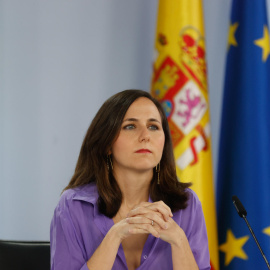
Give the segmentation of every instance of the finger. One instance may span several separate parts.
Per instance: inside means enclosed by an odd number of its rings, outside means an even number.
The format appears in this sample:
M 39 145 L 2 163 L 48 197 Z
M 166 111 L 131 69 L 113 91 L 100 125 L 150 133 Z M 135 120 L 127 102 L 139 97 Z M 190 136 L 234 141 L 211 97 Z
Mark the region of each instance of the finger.
M 154 204 L 158 204 L 162 206 L 166 209 L 167 209 L 167 210 L 170 214 L 171 218 L 173 215 L 173 214 L 170 207 L 167 205 L 162 201 L 159 201 Z
M 126 222 L 130 224 L 152 224 L 151 220 L 149 218 L 142 216 L 133 216 L 135 217 L 130 217 L 126 218 Z
M 129 229 L 129 233 L 132 234 L 149 234 L 149 233 L 151 234 L 155 237 L 159 238 L 160 236 L 159 232 L 151 225 L 149 224 L 142 224 L 138 225 L 134 225 Z
M 130 224 L 149 224 L 153 226 L 154 224 L 158 226 L 163 229 L 167 229 L 168 227 L 167 221 L 166 223 L 158 214 L 154 213 L 148 213 L 143 216 L 138 216 L 127 218 L 126 217 L 126 222 Z
M 149 202 L 143 202 L 137 205 L 135 208 L 141 206 L 148 207 L 152 205 L 157 205 L 155 204 L 163 206 L 170 214 L 171 216 L 173 215 L 171 210 L 169 206 L 165 204 L 161 199 L 160 201 L 154 202 L 153 203 Z
M 150 210 L 145 207 L 140 205 L 139 206 L 131 210 L 127 215 L 127 217 L 130 217 L 138 215 L 142 215 L 148 212 L 150 212 L 148 211 Z
M 128 213 L 127 217 L 129 217 L 139 215 L 144 215 L 149 212 L 153 212 L 160 213 L 163 217 L 164 221 L 168 221 L 169 220 L 171 211 L 168 211 L 164 206 L 162 203 L 151 203 L 146 206 L 144 206 L 140 204 L 137 208 L 133 209 Z
M 152 209 L 140 206 L 136 208 L 130 211 L 127 215 L 128 218 L 136 216 L 146 216 L 150 219 L 153 219 L 159 223 L 161 222 L 158 222 L 159 219 L 154 218 L 154 214 L 155 215 L 160 218 L 161 216 L 164 221 L 168 221 L 169 219 L 168 211 L 167 213 L 166 210 L 162 209 L 158 209 L 158 207 L 153 206 Z
M 168 227 L 168 223 L 160 213 L 154 212 L 149 212 L 145 214 L 144 213 L 144 217 L 148 218 L 151 224 L 152 224 L 152 220 L 153 221 L 155 225 L 156 224 L 161 228 L 163 229 L 167 229 Z
M 149 208 L 152 208 L 153 206 L 160 207 L 158 206 L 165 208 L 168 212 L 170 217 L 174 216 L 173 215 L 171 210 L 169 206 L 168 206 L 162 201 L 158 201 L 153 203 L 148 202 L 144 202 L 139 204 L 137 207 L 142 206 Z

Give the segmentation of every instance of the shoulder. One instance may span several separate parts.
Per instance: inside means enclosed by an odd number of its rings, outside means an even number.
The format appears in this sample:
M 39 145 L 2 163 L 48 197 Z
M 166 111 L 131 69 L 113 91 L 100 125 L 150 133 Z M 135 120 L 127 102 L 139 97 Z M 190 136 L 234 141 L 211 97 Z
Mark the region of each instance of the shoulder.
M 201 203 L 198 197 L 198 196 L 192 189 L 188 188 L 187 187 L 186 191 L 188 195 L 187 208 L 194 208 L 201 207 Z
M 78 203 L 75 202 L 86 202 L 95 205 L 97 201 L 98 197 L 98 194 L 97 189 L 95 183 L 89 183 L 91 184 L 84 185 L 73 189 L 69 189 L 64 191 L 61 196 L 58 204 L 56 208 L 56 210 L 60 211 L 60 212 L 68 210 L 72 207 Z

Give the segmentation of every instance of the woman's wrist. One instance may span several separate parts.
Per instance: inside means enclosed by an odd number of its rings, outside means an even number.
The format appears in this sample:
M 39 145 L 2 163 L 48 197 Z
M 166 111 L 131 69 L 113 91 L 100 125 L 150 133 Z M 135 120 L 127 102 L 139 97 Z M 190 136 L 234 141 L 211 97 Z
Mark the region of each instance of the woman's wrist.
M 117 244 L 119 246 L 123 240 L 124 236 L 120 233 L 119 234 L 119 229 L 117 225 L 113 225 L 115 226 L 112 226 L 110 230 L 108 232 L 106 236 L 108 236 L 108 237 L 112 242 Z
M 111 243 L 115 243 L 115 245 L 119 246 L 121 244 L 122 240 L 116 228 L 115 227 L 114 225 L 112 228 L 111 226 L 111 228 L 106 235 L 106 239 L 107 237 L 110 242 Z
M 188 243 L 187 237 L 186 236 L 183 230 L 179 227 L 177 231 L 177 234 L 172 239 L 170 243 L 171 246 L 174 247 L 178 247 L 178 248 L 182 246 L 185 242 Z
M 172 255 L 173 265 L 173 269 L 194 269 L 199 270 L 195 259 L 189 244 L 188 240 L 184 231 L 179 227 L 179 234 L 177 234 L 177 236 L 171 244 Z

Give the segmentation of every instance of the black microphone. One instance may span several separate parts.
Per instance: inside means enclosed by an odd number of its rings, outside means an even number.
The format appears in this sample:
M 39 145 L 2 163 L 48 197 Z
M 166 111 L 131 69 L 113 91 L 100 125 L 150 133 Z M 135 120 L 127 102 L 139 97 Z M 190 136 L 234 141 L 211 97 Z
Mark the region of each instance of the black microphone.
M 240 217 L 244 219 L 255 241 L 265 261 L 267 265 L 268 269 L 270 269 L 270 266 L 261 248 L 253 231 L 246 218 L 247 214 L 247 212 L 244 207 L 240 201 L 236 195 L 232 196 L 232 200 L 235 207 Z

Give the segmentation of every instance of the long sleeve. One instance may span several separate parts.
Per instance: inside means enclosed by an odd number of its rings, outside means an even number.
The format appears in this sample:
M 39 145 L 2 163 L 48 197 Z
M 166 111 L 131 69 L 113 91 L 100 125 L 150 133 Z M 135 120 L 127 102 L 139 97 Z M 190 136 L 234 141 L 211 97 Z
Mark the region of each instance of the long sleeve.
M 64 209 L 61 209 L 59 204 L 55 210 L 53 218 L 51 224 L 50 232 L 51 250 L 51 270 L 89 270 L 86 264 L 86 260 L 83 248 L 83 245 L 80 240 L 77 233 L 70 214 L 68 206 L 64 207 Z
M 188 240 L 198 266 L 200 270 L 207 270 L 211 269 L 210 264 L 210 258 L 208 244 L 208 240 L 206 226 L 202 208 L 201 204 L 196 194 L 192 192 L 193 194 L 190 199 L 190 216 L 188 228 L 187 233 Z

